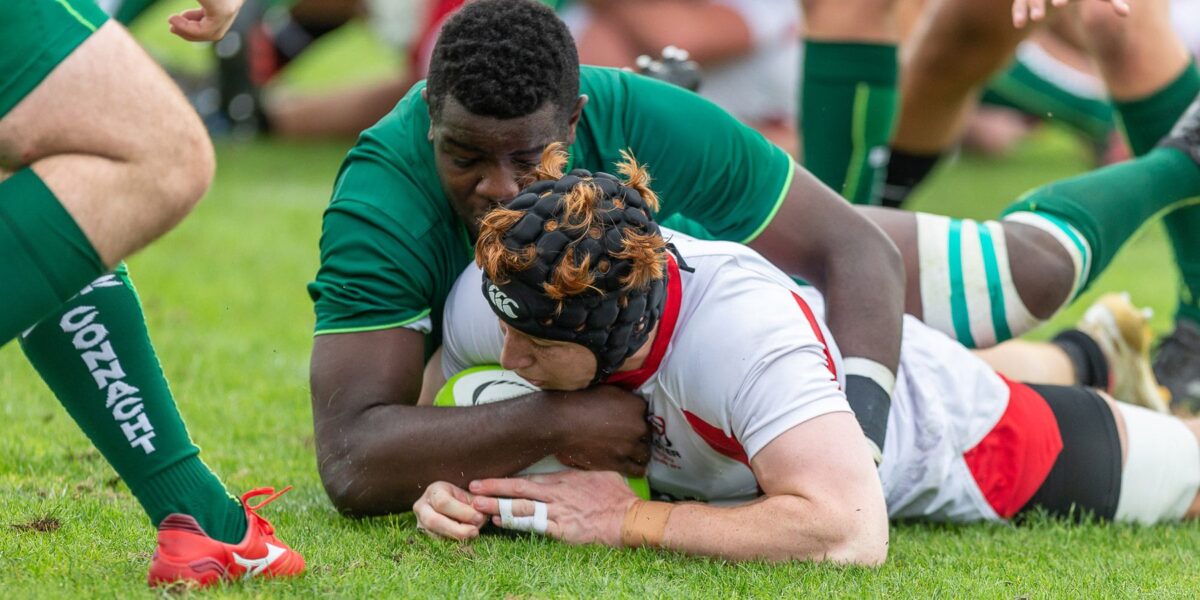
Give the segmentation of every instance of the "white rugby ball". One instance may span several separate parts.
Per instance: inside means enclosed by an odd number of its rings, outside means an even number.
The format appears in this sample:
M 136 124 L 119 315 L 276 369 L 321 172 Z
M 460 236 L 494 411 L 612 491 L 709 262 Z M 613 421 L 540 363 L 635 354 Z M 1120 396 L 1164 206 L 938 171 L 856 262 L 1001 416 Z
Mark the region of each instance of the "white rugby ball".
M 467 369 L 451 377 L 435 396 L 434 405 L 448 407 L 465 407 L 482 405 L 512 399 L 541 390 L 512 371 L 504 369 L 498 365 L 484 365 Z M 568 468 L 552 456 L 547 456 L 517 474 L 526 475 L 552 473 Z M 634 478 L 626 477 L 627 482 L 636 494 L 643 499 L 649 499 L 649 486 L 645 478 Z

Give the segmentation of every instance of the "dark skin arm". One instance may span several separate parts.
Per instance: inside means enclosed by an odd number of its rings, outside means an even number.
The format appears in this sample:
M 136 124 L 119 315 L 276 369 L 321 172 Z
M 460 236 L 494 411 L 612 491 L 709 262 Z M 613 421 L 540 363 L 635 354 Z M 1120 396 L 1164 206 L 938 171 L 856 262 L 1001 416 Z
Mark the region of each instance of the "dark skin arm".
M 895 374 L 898 365 L 902 319 L 905 297 L 905 268 L 898 250 L 881 229 L 859 213 L 846 201 L 802 168 L 797 168 L 786 198 L 770 225 L 749 245 L 786 272 L 800 276 L 818 288 L 825 297 L 827 322 L 843 356 L 868 358 L 886 366 Z
M 424 337 L 420 332 L 400 328 L 368 332 L 316 336 L 310 366 L 315 438 L 319 471 L 328 495 L 338 510 L 355 517 L 408 511 L 428 483 L 444 479 L 462 487 L 474 479 L 509 475 L 552 453 L 573 466 L 643 475 L 649 453 L 644 400 L 611 385 L 576 393 L 539 393 L 504 402 L 469 408 L 416 407 L 422 380 Z

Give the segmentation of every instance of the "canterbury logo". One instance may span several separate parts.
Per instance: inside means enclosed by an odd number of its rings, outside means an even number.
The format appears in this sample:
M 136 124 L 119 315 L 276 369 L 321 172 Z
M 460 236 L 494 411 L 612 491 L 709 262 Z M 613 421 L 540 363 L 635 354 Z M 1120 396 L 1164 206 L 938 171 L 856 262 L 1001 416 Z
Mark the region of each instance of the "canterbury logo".
M 246 569 L 243 578 L 247 579 L 259 575 L 280 557 L 285 553 L 285 549 L 266 542 L 267 555 L 262 558 L 256 559 L 245 559 L 236 552 L 232 553 L 235 562 L 239 565 Z
M 489 298 L 492 303 L 498 310 L 511 319 L 516 319 L 515 309 L 519 308 L 517 302 L 509 297 L 494 284 L 489 284 L 488 292 Z

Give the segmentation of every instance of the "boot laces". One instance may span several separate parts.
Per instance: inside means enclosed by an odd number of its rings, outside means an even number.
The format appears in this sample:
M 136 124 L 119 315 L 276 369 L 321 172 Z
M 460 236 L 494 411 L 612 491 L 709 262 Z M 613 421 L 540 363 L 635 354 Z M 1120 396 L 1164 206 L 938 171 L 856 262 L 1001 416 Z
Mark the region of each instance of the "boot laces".
M 262 524 L 264 532 L 269 535 L 273 533 L 273 527 L 268 520 L 257 513 L 258 510 L 275 500 L 285 493 L 291 490 L 293 486 L 289 485 L 277 492 L 271 487 L 256 488 L 249 491 L 242 496 L 242 502 L 248 513 L 253 515 Z M 255 498 L 264 495 L 269 495 L 266 499 L 253 505 L 249 503 L 250 498 Z

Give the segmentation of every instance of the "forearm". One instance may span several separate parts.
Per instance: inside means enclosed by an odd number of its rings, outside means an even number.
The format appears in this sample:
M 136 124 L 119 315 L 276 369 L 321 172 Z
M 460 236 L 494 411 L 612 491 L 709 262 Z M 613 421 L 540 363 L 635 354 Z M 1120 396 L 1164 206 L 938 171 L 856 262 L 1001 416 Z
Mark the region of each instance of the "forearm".
M 905 271 L 901 257 L 893 244 L 872 227 L 871 235 L 848 236 L 844 249 L 833 254 L 821 280 L 814 281 L 825 297 L 827 324 L 844 357 L 861 357 L 880 363 L 894 374 L 898 368 L 905 289 Z
M 372 515 L 407 511 L 429 483 L 440 480 L 463 486 L 472 479 L 510 475 L 557 451 L 560 429 L 553 402 L 546 394 L 534 394 L 525 398 L 469 408 L 427 407 L 387 404 L 372 406 L 350 419 L 328 424 L 326 435 L 318 429 L 320 470 L 327 492 L 339 510 L 356 515 Z
M 736 507 L 718 507 L 706 504 L 686 503 L 676 505 L 669 515 L 662 542 L 662 547 L 686 553 L 719 557 L 731 560 L 747 560 L 764 559 L 772 561 L 802 560 L 829 561 L 845 564 L 878 565 L 885 561 L 887 550 L 886 524 L 880 537 L 877 524 L 868 522 L 874 512 L 865 507 L 842 509 L 836 513 L 798 496 L 778 495 L 765 497 L 753 503 Z

